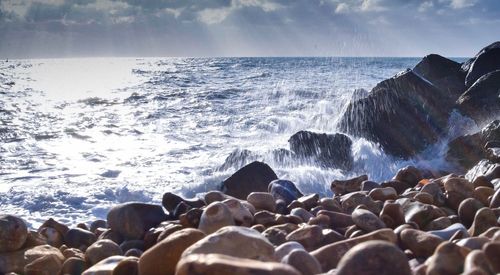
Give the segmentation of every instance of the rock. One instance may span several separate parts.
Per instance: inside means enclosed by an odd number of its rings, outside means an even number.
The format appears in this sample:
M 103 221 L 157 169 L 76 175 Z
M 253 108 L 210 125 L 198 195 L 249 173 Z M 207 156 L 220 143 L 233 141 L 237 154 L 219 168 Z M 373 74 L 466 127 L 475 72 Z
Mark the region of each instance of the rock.
M 293 182 L 286 180 L 274 180 L 269 184 L 268 188 L 268 192 L 272 194 L 276 201 L 280 200 L 284 201 L 286 205 L 288 205 L 293 201 L 303 196 L 303 195 L 297 188 Z
M 139 272 L 141 275 L 168 274 L 175 274 L 175 268 L 184 250 L 204 237 L 205 237 L 205 234 L 199 230 L 195 229 L 183 229 L 172 234 L 168 237 L 155 245 L 144 253 L 139 260 Z
M 147 230 L 158 225 L 163 221 L 168 219 L 161 206 L 151 204 L 131 202 L 133 203 L 126 203 L 115 206 L 110 210 L 107 216 L 107 219 L 109 227 L 127 239 L 142 239 Z
M 49 227 L 43 227 L 38 230 L 40 234 L 46 238 L 48 244 L 55 247 L 60 247 L 64 242 L 64 237 L 56 229 Z
M 315 250 L 310 253 L 318 260 L 322 267 L 322 271 L 325 272 L 335 268 L 344 254 L 352 248 L 358 244 L 371 240 L 378 240 L 387 241 L 396 244 L 397 242 L 397 237 L 394 232 L 390 229 L 382 229 L 357 237 L 326 245 Z
M 90 231 L 97 235 L 95 231 L 99 228 L 107 228 L 107 222 L 104 220 L 100 220 L 100 219 L 92 222 L 90 226 Z
M 205 204 L 201 199 L 197 198 L 189 199 L 185 199 L 177 195 L 170 192 L 168 192 L 163 195 L 162 200 L 162 204 L 165 209 L 170 213 L 173 213 L 176 208 L 180 202 L 184 202 L 185 203 L 189 206 L 193 208 L 200 208 L 204 206 L 205 206 Z
M 386 202 L 381 212 L 380 213 L 380 218 L 388 228 L 395 228 L 404 223 L 405 223 L 405 219 L 403 209 L 401 205 L 397 203 L 394 203 Z
M 22 248 L 29 248 L 41 245 L 49 244 L 46 237 L 39 233 L 35 231 L 31 231 L 31 229 L 28 234 L 27 238 Z
M 491 199 L 490 205 L 490 208 L 499 208 L 500 206 L 500 188 L 498 189 L 497 189 Z
M 81 250 L 74 248 L 67 248 L 63 250 L 60 249 L 62 252 L 65 259 L 70 259 L 68 258 L 76 257 L 84 260 L 85 258 L 85 254 Z
M 377 188 L 373 189 L 369 192 L 369 196 L 374 200 L 386 201 L 387 200 L 393 200 L 397 199 L 398 196 L 396 191 L 394 188 L 390 187 L 387 187 L 383 188 Z
M 440 217 L 438 218 L 433 220 L 424 227 L 425 231 L 437 230 L 441 230 L 447 228 L 447 227 L 452 225 L 453 222 L 452 221 L 449 217 Z
M 287 232 L 280 228 L 277 228 L 273 226 L 266 229 L 262 232 L 262 235 L 271 243 L 276 246 L 280 245 L 286 242 L 286 240 Z
M 82 273 L 82 275 L 112 275 L 114 270 L 118 265 L 120 262 L 126 259 L 126 257 L 122 256 L 111 256 L 99 262 Z
M 67 259 L 66 259 L 63 264 L 61 270 L 61 274 L 68 275 L 81 275 L 87 268 L 86 262 L 82 259 L 77 257 L 71 257 Z
M 314 257 L 307 252 L 301 249 L 293 250 L 281 260 L 282 263 L 287 264 L 293 267 L 298 270 L 302 274 L 317 274 L 321 273 L 321 266 L 315 257 Z
M 373 201 L 370 197 L 362 192 L 354 192 L 349 194 L 345 195 L 340 198 L 343 212 L 347 213 L 351 213 L 360 205 L 365 205 L 367 209 L 374 213 L 378 213 L 377 214 L 381 211 L 382 207 L 382 203 L 377 203 Z
M 426 56 L 415 66 L 413 70 L 415 73 L 428 80 L 434 85 L 444 92 L 450 100 L 455 101 L 465 90 L 465 73 L 461 71 L 461 65 L 454 61 L 448 59 L 436 54 L 431 54 Z
M 44 222 L 40 227 L 41 228 L 48 227 L 56 229 L 62 236 L 65 236 L 66 234 L 69 230 L 68 226 L 58 222 L 51 218 L 50 218 Z
M 222 187 L 222 191 L 226 194 L 234 197 L 240 199 L 246 199 L 248 195 L 252 192 L 266 192 L 268 186 L 270 182 L 277 179 L 277 177 L 273 170 L 265 163 L 255 161 L 245 166 L 239 170 L 230 177 L 224 181 Z
M 225 226 L 234 225 L 234 219 L 230 210 L 227 205 L 221 202 L 213 202 L 205 208 L 201 217 L 198 229 L 207 234 L 212 233 Z
M 94 243 L 90 246 L 89 246 L 85 252 L 85 257 L 88 262 L 93 265 L 111 256 L 123 255 L 123 251 L 117 244 L 110 240 L 99 240 Z
M 63 259 L 53 254 L 49 254 L 36 259 L 24 267 L 24 274 L 28 274 L 47 275 L 58 274 L 61 269 L 62 269 Z
M 392 274 L 411 275 L 412 273 L 405 254 L 396 246 L 391 243 L 383 241 L 368 241 L 364 243 L 356 245 L 344 255 L 338 265 L 336 275 L 365 275 Z
M 124 239 L 122 235 L 117 232 L 112 230 L 113 229 L 108 229 L 104 231 L 99 235 L 98 240 L 104 239 L 108 239 L 118 244 L 118 243 L 122 243 Z
M 315 207 L 318 206 L 319 200 L 319 194 L 308 194 L 310 195 L 306 195 L 299 198 L 298 201 L 299 202 L 303 204 L 305 209 L 308 210 L 310 210 Z
M 390 187 L 394 188 L 397 192 L 399 194 L 403 193 L 403 192 L 412 187 L 408 183 L 397 180 L 391 180 L 389 181 L 385 181 L 380 184 L 381 187 Z
M 292 215 L 294 215 L 300 217 L 304 222 L 308 222 L 310 219 L 314 217 L 311 213 L 306 210 L 302 208 L 295 208 L 290 211 L 291 216 Z
M 484 245 L 483 250 L 486 257 L 492 268 L 494 273 L 500 273 L 500 262 L 498 259 L 498 255 L 500 255 L 500 242 L 496 241 L 498 242 L 491 242 Z
M 422 176 L 420 171 L 416 168 L 413 166 L 406 166 L 406 167 L 399 169 L 397 173 L 394 178 L 396 180 L 407 183 L 408 184 L 412 187 L 416 186 L 421 179 L 422 181 Z
M 493 182 L 495 179 L 500 178 L 500 163 L 494 163 L 488 160 L 484 159 L 483 159 L 466 173 L 465 178 L 473 182 L 479 177 L 483 176 L 486 180 L 491 181 L 491 183 L 495 186 Z M 498 190 L 498 187 L 494 188 Z
M 432 234 L 441 238 L 444 240 L 450 240 L 453 236 L 459 232 L 462 234 L 463 238 L 468 237 L 469 237 L 469 234 L 467 230 L 463 225 L 459 223 L 456 223 L 444 229 L 440 230 L 429 231 L 428 233 Z
M 474 198 L 467 198 L 461 202 L 459 207 L 458 210 L 458 214 L 462 223 L 466 226 L 470 226 L 473 223 L 476 212 L 480 209 L 484 207 L 484 206 L 481 202 Z
M 364 181 L 368 180 L 368 176 L 367 175 L 364 175 L 346 180 L 334 180 L 331 184 L 330 188 L 334 194 L 338 195 L 342 195 L 361 190 L 361 185 Z
M 479 250 L 474 250 L 476 251 L 471 251 L 466 257 L 464 265 L 464 273 L 471 272 L 478 269 L 482 272 L 485 272 L 481 274 L 493 274 L 493 272 L 487 259 L 485 253 Z
M 428 267 L 427 268 L 427 272 L 426 274 L 430 275 L 453 274 L 460 274 L 463 270 L 463 265 L 466 255 L 463 254 L 461 250 L 457 245 L 450 242 L 444 242 L 437 247 L 433 256 L 427 259 L 426 263 Z
M 270 242 L 257 231 L 249 228 L 234 226 L 226 226 L 200 240 L 188 248 L 183 252 L 182 257 L 185 257 L 192 254 L 209 254 L 214 253 L 219 254 L 230 255 L 236 257 L 249 259 L 266 260 L 274 259 L 274 247 Z
M 53 247 L 49 245 L 40 245 L 32 248 L 5 253 L 0 253 L 0 274 L 6 274 L 10 272 L 20 273 L 24 273 L 24 267 L 32 263 L 36 260 L 45 256 L 54 256 L 59 259 L 61 263 L 64 261 L 64 257 L 58 249 Z M 39 267 L 39 264 L 34 265 Z
M 411 250 L 416 257 L 421 257 L 426 258 L 432 255 L 439 244 L 441 244 L 444 240 L 437 236 L 423 231 L 412 229 L 405 229 L 400 233 L 400 238 L 403 245 L 407 248 Z
M 25 242 L 28 236 L 28 230 L 26 225 L 24 221 L 16 216 L 10 215 L 0 215 L 0 253 L 15 251 L 21 248 Z
M 124 241 L 124 242 L 120 244 L 120 247 L 123 252 L 125 252 L 132 249 L 137 249 L 143 251 L 145 250 L 145 242 L 142 240 L 127 240 L 129 241 Z
M 488 124 L 480 131 L 473 134 L 461 136 L 454 139 L 448 143 L 448 150 L 446 156 L 446 160 L 466 170 L 470 169 L 482 159 L 486 158 L 488 154 L 485 147 L 488 143 L 496 140 L 500 140 L 500 120 L 495 120 Z
M 185 213 L 179 216 L 179 219 L 180 223 L 183 227 L 187 227 L 198 228 L 201 217 L 203 213 L 203 210 L 198 208 L 194 208 L 192 209 L 191 209 Z
M 228 199 L 222 202 L 222 203 L 226 205 L 229 210 L 230 211 L 236 225 L 251 226 L 253 221 L 253 216 L 251 212 L 244 206 L 242 204 L 239 200 L 235 199 Z M 231 224 L 226 224 L 229 225 Z
M 318 211 L 318 215 L 325 215 L 329 217 L 330 219 L 330 226 L 333 228 L 344 228 L 350 226 L 354 224 L 354 222 L 351 215 L 345 214 L 343 213 L 324 210 Z
M 484 75 L 493 71 L 500 69 L 500 42 L 494 42 L 481 50 L 475 57 L 468 61 L 462 66 L 462 70 L 466 71 L 465 85 L 468 87 L 472 86 L 474 83 Z
M 352 214 L 352 217 L 354 222 L 358 227 L 367 232 L 371 232 L 380 229 L 385 228 L 386 226 L 379 218 L 379 217 L 369 211 L 364 209 L 359 208 L 355 210 L 354 210 Z
M 495 192 L 493 188 L 482 186 L 478 187 L 476 187 L 473 192 L 473 197 L 477 199 L 486 206 L 490 204 L 489 202 L 489 198 L 492 197 Z
M 117 266 L 113 269 L 113 271 L 112 275 L 137 275 L 139 274 L 139 270 L 138 263 L 139 259 L 136 257 L 126 257 L 126 258 L 119 262 Z
M 64 241 L 67 246 L 71 248 L 76 248 L 82 250 L 80 251 L 84 251 L 97 240 L 95 234 L 89 231 L 79 228 L 73 228 L 68 231 L 64 237 Z
M 461 239 L 455 243 L 459 246 L 464 247 L 465 247 L 471 250 L 480 250 L 483 246 L 486 243 L 490 241 L 490 239 L 486 237 L 468 237 L 470 238 L 465 238 Z
M 454 103 L 446 94 L 411 70 L 407 70 L 398 74 L 392 78 L 382 81 L 374 87 L 367 97 L 349 103 L 339 123 L 340 131 L 357 136 L 364 137 L 379 144 L 384 151 L 396 157 L 408 158 L 420 152 L 430 144 L 434 143 L 445 133 L 449 115 Z
M 500 112 L 500 97 L 499 99 L 500 91 L 499 92 L 500 84 L 499 84 L 500 78 L 500 70 L 496 70 L 484 75 L 480 78 L 463 94 L 460 97 L 457 101 L 458 108 L 461 113 L 473 119 L 477 125 L 484 125 L 494 119 L 498 119 Z
M 470 228 L 468 232 L 472 236 L 478 236 L 484 232 L 491 227 L 497 226 L 498 225 L 497 220 L 497 218 L 494 212 L 490 208 L 486 207 L 485 207 L 477 211 L 474 218 L 474 221 Z
M 307 251 L 311 251 L 320 247 L 323 239 L 322 228 L 316 225 L 312 225 L 308 226 L 304 226 L 297 229 L 292 232 L 286 236 L 286 241 L 294 241 L 300 243 Z
M 280 261 L 293 250 L 304 250 L 305 252 L 305 248 L 299 243 L 294 241 L 288 241 L 290 242 L 286 242 L 280 245 L 275 248 L 275 258 Z
M 324 167 L 333 168 L 338 168 L 344 170 L 351 170 L 354 160 L 351 152 L 352 140 L 346 135 L 337 133 L 335 134 L 322 134 L 305 131 L 300 131 L 291 136 L 288 141 L 291 149 L 295 154 L 298 157 L 302 159 L 310 159 L 317 162 Z
M 200 275 L 204 274 L 211 275 L 234 275 L 232 274 L 249 275 L 257 274 L 262 275 L 301 275 L 298 271 L 289 265 L 271 262 L 263 262 L 247 259 L 243 259 L 226 255 L 214 254 L 205 255 L 204 254 L 190 255 L 182 259 L 179 263 L 176 270 L 176 275 Z
M 257 209 L 261 210 L 265 210 L 273 212 L 276 210 L 276 203 L 273 196 L 269 193 L 265 192 L 253 192 L 248 195 L 247 200 L 250 203 Z
M 380 187 L 381 186 L 377 183 L 372 181 L 366 180 L 361 183 L 361 191 L 368 191 L 368 192 L 372 190 L 373 189 Z

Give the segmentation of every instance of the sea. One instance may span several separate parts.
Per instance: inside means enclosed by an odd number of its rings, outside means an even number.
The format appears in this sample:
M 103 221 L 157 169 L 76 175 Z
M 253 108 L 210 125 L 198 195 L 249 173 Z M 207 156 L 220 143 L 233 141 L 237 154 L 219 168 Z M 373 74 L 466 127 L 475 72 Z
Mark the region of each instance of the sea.
M 276 152 L 289 148 L 288 140 L 296 131 L 307 130 L 322 133 L 338 133 L 337 123 L 349 102 L 354 99 L 361 89 L 368 91 L 379 82 L 417 64 L 421 58 L 278 57 L 262 58 L 85 58 L 0 60 L 0 213 L 14 214 L 24 218 L 33 229 L 50 217 L 69 225 L 105 218 L 110 207 L 120 203 L 135 201 L 160 204 L 163 193 L 170 191 L 186 197 L 202 196 L 204 192 L 219 188 L 222 181 L 247 163 L 257 160 L 268 163 L 280 178 L 293 181 L 304 194 L 316 193 L 331 197 L 330 181 L 366 174 L 375 182 L 391 179 L 399 168 L 410 165 L 447 169 L 443 157 L 446 150 L 446 139 L 410 160 L 395 159 L 385 154 L 377 145 L 363 138 L 353 137 L 354 168 L 350 171 L 322 167 L 310 162 L 283 158 Z M 450 123 L 450 137 L 458 135 L 456 127 L 459 123 Z M 460 115 L 453 113 L 450 120 L 461 121 Z

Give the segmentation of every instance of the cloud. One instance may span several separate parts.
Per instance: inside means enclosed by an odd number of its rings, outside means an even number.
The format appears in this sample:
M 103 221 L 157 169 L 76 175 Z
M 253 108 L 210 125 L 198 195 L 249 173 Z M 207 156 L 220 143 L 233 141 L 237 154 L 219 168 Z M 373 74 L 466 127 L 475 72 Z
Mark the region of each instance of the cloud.
M 472 7 L 477 4 L 478 1 L 476 0 L 451 0 L 450 6 L 454 9 L 460 9 Z
M 418 7 L 418 11 L 422 13 L 425 12 L 426 12 L 431 9 L 434 8 L 434 2 L 430 1 L 426 1 L 424 2 Z
M 350 12 L 350 6 L 346 3 L 339 3 L 336 8 L 335 11 L 335 13 L 340 14 L 345 14 Z

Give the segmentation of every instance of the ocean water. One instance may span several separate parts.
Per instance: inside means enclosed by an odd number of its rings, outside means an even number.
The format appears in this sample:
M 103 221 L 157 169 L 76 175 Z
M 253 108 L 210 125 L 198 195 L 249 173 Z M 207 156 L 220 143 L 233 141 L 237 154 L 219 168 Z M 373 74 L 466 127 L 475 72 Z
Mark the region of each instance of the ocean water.
M 266 161 L 280 177 L 294 181 L 304 193 L 316 192 L 330 196 L 330 181 L 367 173 L 372 180 L 381 181 L 391 178 L 398 169 L 409 164 L 429 165 L 434 168 L 446 165 L 442 160 L 444 141 L 411 160 L 396 160 L 384 154 L 377 145 L 363 139 L 354 138 L 353 151 L 356 167 L 350 172 L 319 167 L 311 163 L 294 161 L 277 156 L 277 149 L 288 148 L 288 138 L 297 131 L 306 130 L 328 133 L 337 132 L 337 121 L 356 89 L 370 90 L 375 84 L 419 63 L 420 58 L 90 58 L 86 59 L 49 59 L 0 61 L 0 212 L 19 215 L 35 226 L 51 216 L 70 225 L 104 217 L 112 205 L 128 201 L 138 201 L 159 203 L 164 192 L 171 191 L 190 197 L 217 188 L 223 180 L 246 163 L 256 160 Z

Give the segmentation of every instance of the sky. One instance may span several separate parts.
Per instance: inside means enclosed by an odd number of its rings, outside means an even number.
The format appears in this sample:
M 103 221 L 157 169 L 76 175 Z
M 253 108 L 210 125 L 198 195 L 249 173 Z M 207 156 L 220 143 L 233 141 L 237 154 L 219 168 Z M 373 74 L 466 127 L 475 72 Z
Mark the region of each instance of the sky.
M 0 58 L 98 57 L 103 56 L 331 56 L 409 56 L 420 57 L 432 52 L 451 57 L 473 56 L 483 47 L 500 39 L 500 0 L 0 0 Z

